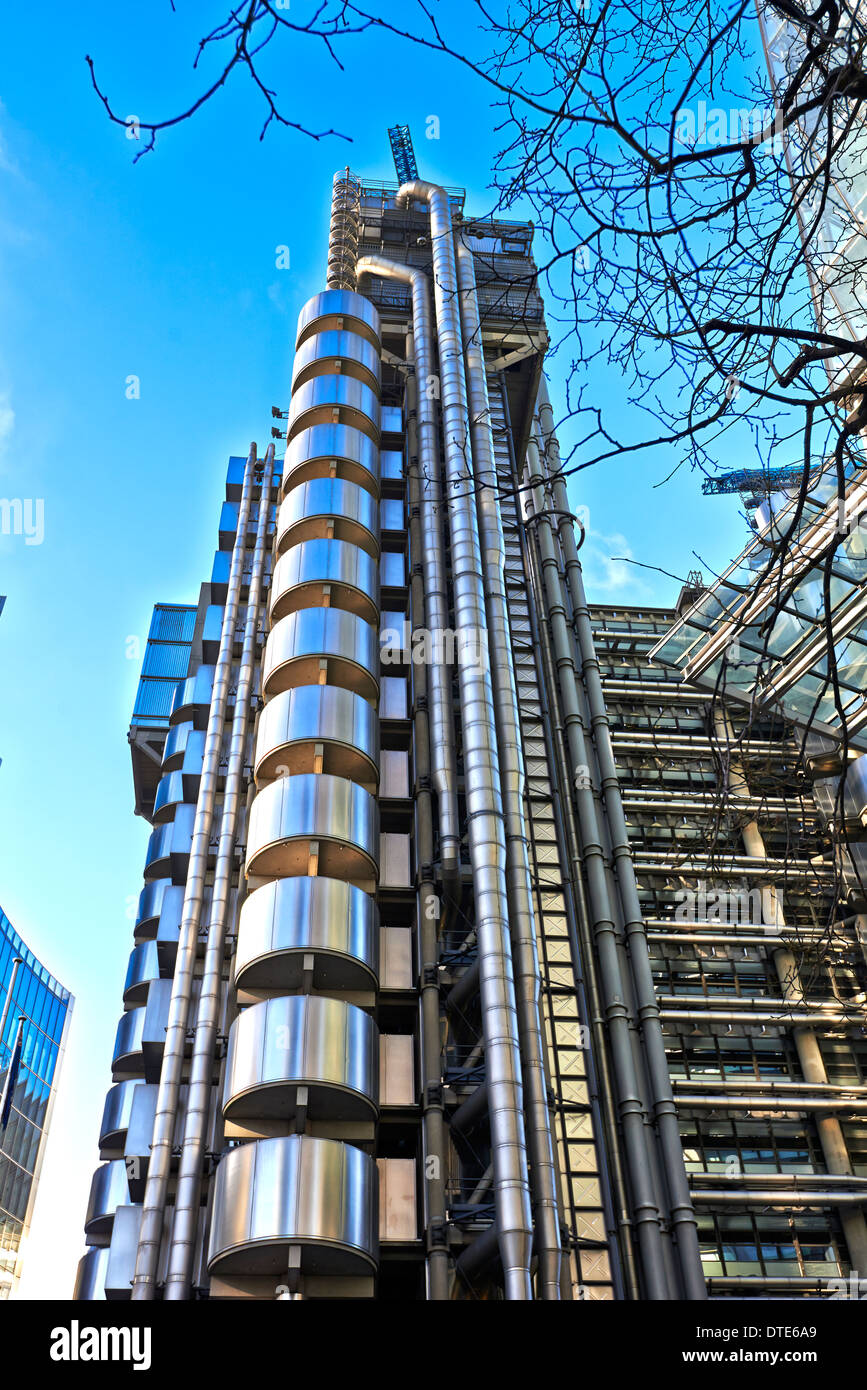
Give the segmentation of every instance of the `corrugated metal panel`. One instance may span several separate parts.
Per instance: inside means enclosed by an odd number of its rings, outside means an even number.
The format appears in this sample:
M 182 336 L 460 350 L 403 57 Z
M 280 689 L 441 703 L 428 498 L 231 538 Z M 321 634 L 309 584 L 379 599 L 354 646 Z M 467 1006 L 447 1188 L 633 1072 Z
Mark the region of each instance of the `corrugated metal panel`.
M 191 643 L 194 635 L 196 616 L 196 606 L 179 606 L 155 605 L 149 633 L 150 640 Z
M 140 679 L 134 710 L 134 718 L 153 717 L 168 717 L 171 711 L 173 696 L 178 681 L 172 679 L 166 680 L 149 678 L 144 676 Z
M 142 677 L 172 677 L 176 681 L 186 676 L 188 668 L 191 648 L 189 644 L 157 643 L 149 642 L 145 654 L 142 670 Z

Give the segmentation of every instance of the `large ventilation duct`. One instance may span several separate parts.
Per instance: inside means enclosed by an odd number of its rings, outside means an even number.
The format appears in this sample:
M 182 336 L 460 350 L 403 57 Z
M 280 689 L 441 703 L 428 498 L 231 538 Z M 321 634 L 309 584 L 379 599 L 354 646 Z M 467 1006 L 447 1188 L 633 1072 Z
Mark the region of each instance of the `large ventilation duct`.
M 440 368 L 440 379 L 456 628 L 462 648 L 458 669 L 460 691 L 468 830 L 475 896 L 475 914 L 481 966 L 480 987 L 489 1097 L 497 1231 L 507 1299 L 532 1299 L 530 1272 L 532 1225 L 517 1018 L 509 936 L 505 836 L 493 694 L 489 672 L 477 654 L 487 650 L 486 616 L 477 520 L 472 495 L 472 473 L 468 466 L 469 437 L 455 257 L 448 194 L 441 188 L 417 179 L 402 186 L 397 197 L 398 206 L 417 198 L 429 204 Z M 468 649 L 475 642 L 475 660 Z
M 135 1301 L 153 1301 L 163 1229 L 165 1205 L 190 1004 L 222 744 L 248 528 L 257 461 L 256 447 L 253 443 L 246 463 L 235 540 L 233 548 L 207 731 L 200 788 L 196 806 L 192 842 L 161 1071 L 131 1298 Z
M 271 444 L 266 453 L 261 483 L 256 536 L 241 657 L 236 690 L 214 878 L 207 924 L 207 941 L 199 999 L 171 1239 L 165 1297 L 169 1302 L 189 1298 L 199 1216 L 202 1169 L 212 1097 L 216 1039 L 220 1017 L 227 917 L 234 873 L 236 837 L 242 798 L 261 603 L 264 560 L 271 504 L 274 450 Z
M 422 535 L 422 561 L 424 570 L 426 626 L 431 634 L 447 633 L 449 616 L 443 531 L 443 507 L 440 473 L 435 387 L 436 381 L 428 284 L 424 272 L 377 256 L 364 256 L 358 261 L 357 272 L 359 280 L 366 274 L 399 280 L 411 286 L 413 314 L 413 339 L 417 400 L 416 428 L 421 479 Z M 437 797 L 440 852 L 446 886 L 453 888 L 459 869 L 460 839 L 457 805 L 457 778 L 450 673 L 443 660 L 435 660 L 428 668 L 432 778 Z
M 539 1281 L 543 1299 L 559 1300 L 561 1255 L 555 1166 L 539 1005 L 540 975 L 523 802 L 525 775 L 517 690 L 505 586 L 505 545 L 499 500 L 482 337 L 472 251 L 457 237 L 456 250 L 466 367 L 477 512 L 480 537 L 506 837 L 509 905 L 532 1191 L 536 1253 L 539 1263 Z

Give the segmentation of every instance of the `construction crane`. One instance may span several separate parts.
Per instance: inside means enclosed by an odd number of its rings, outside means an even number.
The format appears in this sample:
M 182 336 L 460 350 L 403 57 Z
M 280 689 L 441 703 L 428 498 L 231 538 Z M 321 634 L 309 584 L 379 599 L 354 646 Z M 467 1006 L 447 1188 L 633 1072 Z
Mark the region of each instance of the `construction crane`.
M 388 134 L 398 180 L 401 185 L 418 178 L 418 171 L 410 133 L 409 125 L 397 125 L 388 129 Z
M 706 477 L 702 484 L 702 495 L 739 493 L 745 506 L 753 509 L 772 492 L 784 488 L 799 487 L 803 477 L 803 464 L 782 466 L 774 469 L 735 470 L 715 477 Z

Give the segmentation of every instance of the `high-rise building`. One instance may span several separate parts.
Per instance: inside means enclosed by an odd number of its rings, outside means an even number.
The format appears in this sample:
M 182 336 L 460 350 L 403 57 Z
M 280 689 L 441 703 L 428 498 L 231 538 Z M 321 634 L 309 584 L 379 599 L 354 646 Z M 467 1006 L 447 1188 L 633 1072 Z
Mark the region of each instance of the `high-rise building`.
M 347 170 L 334 181 L 327 287 L 301 309 L 282 462 L 272 448 L 230 460 L 215 563 L 195 610 L 157 641 L 191 643 L 171 707 L 131 731 L 138 808 L 153 824 L 104 1113 L 77 1288 L 78 1298 L 689 1299 L 822 1293 L 828 1280 L 866 1266 L 864 950 L 823 857 L 823 831 L 783 718 L 745 730 L 743 709 L 681 686 L 678 671 L 647 658 L 676 615 L 589 608 L 542 364 L 547 341 L 528 225 L 470 218 L 460 190 L 364 183 Z
M 73 1003 L 72 996 L 33 955 L 0 908 L 0 1091 L 0 1300 L 14 1295 L 20 1278 L 26 1237 L 30 1226 L 54 1099 Z

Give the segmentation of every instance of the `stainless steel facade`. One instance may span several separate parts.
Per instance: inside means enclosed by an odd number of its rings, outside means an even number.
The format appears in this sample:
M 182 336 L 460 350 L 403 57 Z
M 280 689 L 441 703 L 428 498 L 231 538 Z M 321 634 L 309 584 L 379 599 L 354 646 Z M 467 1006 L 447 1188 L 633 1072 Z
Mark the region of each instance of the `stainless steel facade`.
M 400 189 L 366 184 L 348 172 L 335 181 L 327 287 L 300 310 L 283 457 L 231 459 L 212 578 L 201 590 L 190 650 L 159 744 L 160 767 L 141 785 L 140 808 L 153 824 L 118 1037 L 78 1289 L 79 1298 L 660 1300 L 820 1292 L 822 1279 L 857 1266 L 863 1224 L 859 1029 L 863 967 L 854 926 L 843 924 L 832 961 L 807 956 L 822 934 L 811 904 L 834 889 L 816 860 L 818 825 L 785 788 L 769 796 L 761 758 L 789 767 L 786 727 L 761 727 L 729 796 L 723 855 L 711 818 L 722 788 L 706 701 L 647 660 L 673 615 L 589 608 L 542 367 L 547 340 L 527 226 L 466 218 L 460 195 L 417 180 Z M 757 895 L 755 917 L 730 923 L 708 912 L 706 887 L 718 878 Z M 776 852 L 796 823 L 806 836 L 794 865 Z

